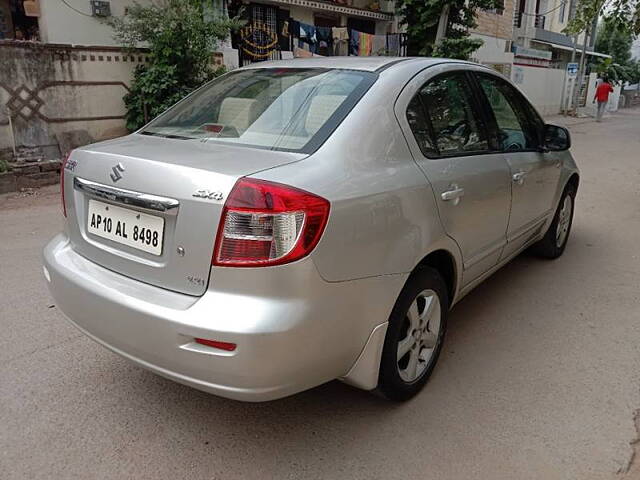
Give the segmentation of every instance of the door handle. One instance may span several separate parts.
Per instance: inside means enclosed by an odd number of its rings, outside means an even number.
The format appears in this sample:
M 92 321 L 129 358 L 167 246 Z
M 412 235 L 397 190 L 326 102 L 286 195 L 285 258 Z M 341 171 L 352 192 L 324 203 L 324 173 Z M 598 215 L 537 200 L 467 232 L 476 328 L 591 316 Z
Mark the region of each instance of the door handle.
M 522 185 L 524 182 L 527 173 L 523 171 L 513 173 L 512 178 L 513 182 L 519 184 L 517 185 Z
M 464 189 L 454 184 L 450 186 L 452 189 L 441 193 L 441 197 L 443 201 L 453 201 L 453 204 L 456 205 L 459 203 L 460 199 L 464 194 Z

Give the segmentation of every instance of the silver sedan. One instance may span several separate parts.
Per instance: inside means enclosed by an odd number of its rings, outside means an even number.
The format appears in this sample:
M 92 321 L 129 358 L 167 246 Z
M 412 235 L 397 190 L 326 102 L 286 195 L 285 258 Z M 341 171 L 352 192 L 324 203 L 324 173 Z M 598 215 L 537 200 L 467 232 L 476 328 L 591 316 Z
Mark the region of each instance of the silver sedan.
M 570 138 L 566 129 L 545 123 L 521 92 L 502 76 L 484 66 L 458 61 L 425 58 L 341 57 L 259 63 L 227 74 L 207 84 L 132 135 L 76 149 L 65 162 L 61 183 L 65 228 L 44 250 L 44 272 L 56 304 L 79 329 L 101 344 L 141 366 L 173 380 L 219 395 L 239 400 L 264 401 L 290 395 L 334 379 L 368 390 L 376 389 L 392 400 L 406 400 L 420 391 L 432 373 L 444 341 L 448 310 L 466 294 L 525 248 L 549 259 L 562 255 L 570 230 L 580 174 L 569 152 Z

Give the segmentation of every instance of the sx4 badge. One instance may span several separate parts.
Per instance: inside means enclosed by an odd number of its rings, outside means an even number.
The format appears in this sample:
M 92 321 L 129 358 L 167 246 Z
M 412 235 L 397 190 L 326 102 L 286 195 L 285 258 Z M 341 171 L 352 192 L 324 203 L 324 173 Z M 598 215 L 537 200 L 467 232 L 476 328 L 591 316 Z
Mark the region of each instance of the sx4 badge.
M 215 200 L 219 201 L 223 199 L 224 196 L 222 192 L 218 191 L 214 191 L 203 189 L 199 189 L 191 196 L 198 198 L 202 198 Z

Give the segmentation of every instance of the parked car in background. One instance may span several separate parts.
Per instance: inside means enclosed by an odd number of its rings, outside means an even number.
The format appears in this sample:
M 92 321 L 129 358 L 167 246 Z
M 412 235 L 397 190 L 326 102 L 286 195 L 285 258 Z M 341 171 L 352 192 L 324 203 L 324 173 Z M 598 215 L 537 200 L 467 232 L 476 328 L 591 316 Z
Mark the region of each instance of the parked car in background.
M 366 390 L 378 389 L 391 400 L 406 400 L 418 392 L 432 373 L 443 344 L 449 309 L 474 287 L 529 246 L 544 258 L 556 258 L 564 252 L 570 230 L 579 178 L 566 129 L 546 124 L 524 96 L 507 79 L 481 65 L 443 59 L 370 57 L 331 57 L 261 63 L 233 71 L 202 87 L 135 134 L 74 150 L 63 168 L 62 201 L 66 227 L 44 250 L 44 272 L 58 307 L 88 336 L 128 359 L 165 377 L 225 397 L 250 401 L 273 400 L 337 379 Z

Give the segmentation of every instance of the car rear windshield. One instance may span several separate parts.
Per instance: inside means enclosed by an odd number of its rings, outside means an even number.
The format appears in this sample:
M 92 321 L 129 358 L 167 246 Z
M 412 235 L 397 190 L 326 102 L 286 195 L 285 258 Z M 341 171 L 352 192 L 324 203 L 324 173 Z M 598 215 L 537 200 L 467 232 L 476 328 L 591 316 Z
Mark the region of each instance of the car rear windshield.
M 276 150 L 311 153 L 323 143 L 378 77 L 375 73 L 349 70 L 312 68 L 305 69 L 263 68 L 236 71 L 225 75 L 207 84 L 171 108 L 146 126 L 138 133 L 176 138 L 193 139 Z

